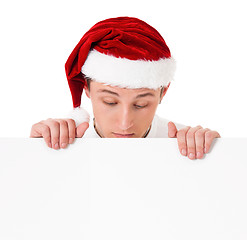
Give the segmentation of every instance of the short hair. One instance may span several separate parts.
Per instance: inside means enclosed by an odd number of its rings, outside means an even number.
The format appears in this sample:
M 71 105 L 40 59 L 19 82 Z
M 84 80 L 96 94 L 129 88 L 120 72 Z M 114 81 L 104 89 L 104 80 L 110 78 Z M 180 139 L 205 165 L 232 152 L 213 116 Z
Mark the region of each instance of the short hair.
M 90 90 L 90 84 L 92 80 L 90 77 L 84 76 L 84 78 L 86 81 L 89 92 Z

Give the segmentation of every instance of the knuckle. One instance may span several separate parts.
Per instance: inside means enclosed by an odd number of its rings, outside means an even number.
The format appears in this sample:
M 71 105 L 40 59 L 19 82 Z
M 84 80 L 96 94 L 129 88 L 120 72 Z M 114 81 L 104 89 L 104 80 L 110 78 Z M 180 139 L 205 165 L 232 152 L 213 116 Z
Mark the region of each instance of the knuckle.
M 201 130 L 199 130 L 195 132 L 195 136 L 196 138 L 200 138 L 204 137 L 204 132 L 201 128 Z
M 69 132 L 69 130 L 67 122 L 66 121 L 61 123 L 60 122 L 61 135 L 63 136 L 67 136 Z
M 69 142 L 68 138 L 61 138 L 59 142 L 60 144 L 61 147 L 62 145 L 63 144 L 68 144 Z
M 33 124 L 31 128 L 31 131 L 33 131 L 38 127 L 38 123 L 34 124 Z
M 42 127 L 43 131 L 43 133 L 45 133 L 49 132 L 50 129 L 49 128 L 47 125 L 43 125 Z
M 63 128 L 67 127 L 66 128 L 68 127 L 68 123 L 66 119 L 58 119 L 57 121 L 59 122 L 61 127 Z
M 209 131 L 205 133 L 205 137 L 209 139 L 213 138 L 213 132 L 211 131 Z
M 67 126 L 67 123 L 63 122 L 61 125 L 60 137 L 60 141 L 63 142 L 68 142 L 69 132 L 69 130 Z
M 37 135 L 37 134 L 42 136 L 47 133 L 49 132 L 49 127 L 47 125 L 43 124 L 40 121 L 39 123 L 33 124 L 31 130 L 31 136 L 33 136 Z
M 196 146 L 196 151 L 203 152 L 203 146 L 199 145 L 200 146 Z
M 71 119 L 66 119 L 66 121 L 70 124 L 75 125 L 75 120 Z
M 43 137 L 46 142 L 50 142 L 51 138 L 50 135 L 45 136 Z
M 69 136 L 69 133 L 68 128 L 63 128 L 60 132 L 60 137 L 61 139 Z
M 37 128 L 43 125 L 42 121 L 34 124 L 33 124 L 32 128 Z
M 43 120 L 40 122 L 44 123 L 48 123 L 54 121 L 54 119 L 50 118 L 45 119 L 47 120 Z
M 59 124 L 60 122 L 60 126 L 65 127 L 69 124 L 66 123 L 68 122 L 64 120 L 60 120 Z
M 51 139 L 53 143 L 55 143 L 59 142 L 59 141 L 58 137 L 54 136 L 52 136 Z
M 60 125 L 57 121 L 53 120 L 51 120 L 49 124 L 52 128 L 59 128 L 60 126 Z
M 60 142 L 63 143 L 68 143 L 69 141 L 68 137 L 63 136 L 62 138 L 61 136 Z
M 187 138 L 194 138 L 194 132 L 190 131 L 187 133 Z
M 177 138 L 181 138 L 181 137 L 185 136 L 186 132 L 186 130 L 182 129 L 178 131 L 177 134 Z
M 179 149 L 182 149 L 187 148 L 186 140 L 183 138 L 181 138 L 177 137 L 177 140 Z

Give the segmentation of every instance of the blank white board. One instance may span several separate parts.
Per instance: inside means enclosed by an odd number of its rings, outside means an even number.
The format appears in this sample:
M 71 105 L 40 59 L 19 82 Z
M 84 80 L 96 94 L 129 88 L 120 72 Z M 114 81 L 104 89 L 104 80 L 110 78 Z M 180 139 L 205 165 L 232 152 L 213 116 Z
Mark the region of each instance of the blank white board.
M 236 138 L 216 139 L 210 153 L 201 160 L 190 160 L 179 153 L 176 139 L 76 139 L 75 143 L 65 149 L 58 150 L 49 149 L 42 139 L 5 138 L 0 140 L 0 240 L 39 240 L 43 239 L 94 240 L 105 239 L 110 240 L 165 239 L 174 240 L 183 239 L 198 240 L 211 239 L 238 240 L 247 239 L 247 158 L 246 154 L 247 138 Z

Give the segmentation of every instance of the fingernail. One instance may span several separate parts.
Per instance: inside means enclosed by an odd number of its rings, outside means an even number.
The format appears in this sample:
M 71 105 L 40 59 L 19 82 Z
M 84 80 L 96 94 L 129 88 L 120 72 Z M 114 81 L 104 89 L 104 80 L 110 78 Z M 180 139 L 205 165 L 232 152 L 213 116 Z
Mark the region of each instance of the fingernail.
M 49 141 L 48 146 L 50 148 L 52 148 L 52 145 Z
M 190 153 L 189 156 L 190 159 L 194 159 L 194 157 L 195 157 L 193 153 Z
M 62 143 L 61 146 L 62 148 L 66 148 L 67 144 L 66 143 Z
M 186 150 L 184 149 L 183 148 L 181 152 L 182 154 L 182 155 L 186 156 Z
M 58 149 L 59 147 L 59 146 L 57 142 L 54 146 L 55 149 Z
M 201 158 L 203 156 L 201 152 L 197 152 L 196 156 L 198 157 L 196 158 Z
M 69 143 L 72 144 L 74 139 L 73 138 L 69 138 Z
M 204 153 L 207 153 L 207 149 L 205 147 L 204 149 Z

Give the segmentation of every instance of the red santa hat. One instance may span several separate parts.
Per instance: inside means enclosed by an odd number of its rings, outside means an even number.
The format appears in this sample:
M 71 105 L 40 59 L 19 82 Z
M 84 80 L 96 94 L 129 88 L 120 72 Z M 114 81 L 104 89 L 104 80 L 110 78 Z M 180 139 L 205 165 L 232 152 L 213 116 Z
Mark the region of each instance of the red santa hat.
M 72 96 L 74 108 L 76 112 L 85 110 L 80 109 L 82 92 L 85 84 L 85 77 L 88 77 L 97 82 L 103 83 L 108 85 L 126 88 L 145 88 L 156 89 L 162 86 L 166 86 L 172 81 L 175 70 L 175 62 L 166 43 L 158 31 L 143 21 L 132 17 L 120 17 L 116 18 L 112 18 L 101 21 L 96 24 L 83 36 L 70 55 L 65 65 L 66 75 Z M 89 121 L 88 115 L 79 113 L 80 122 L 85 121 Z

